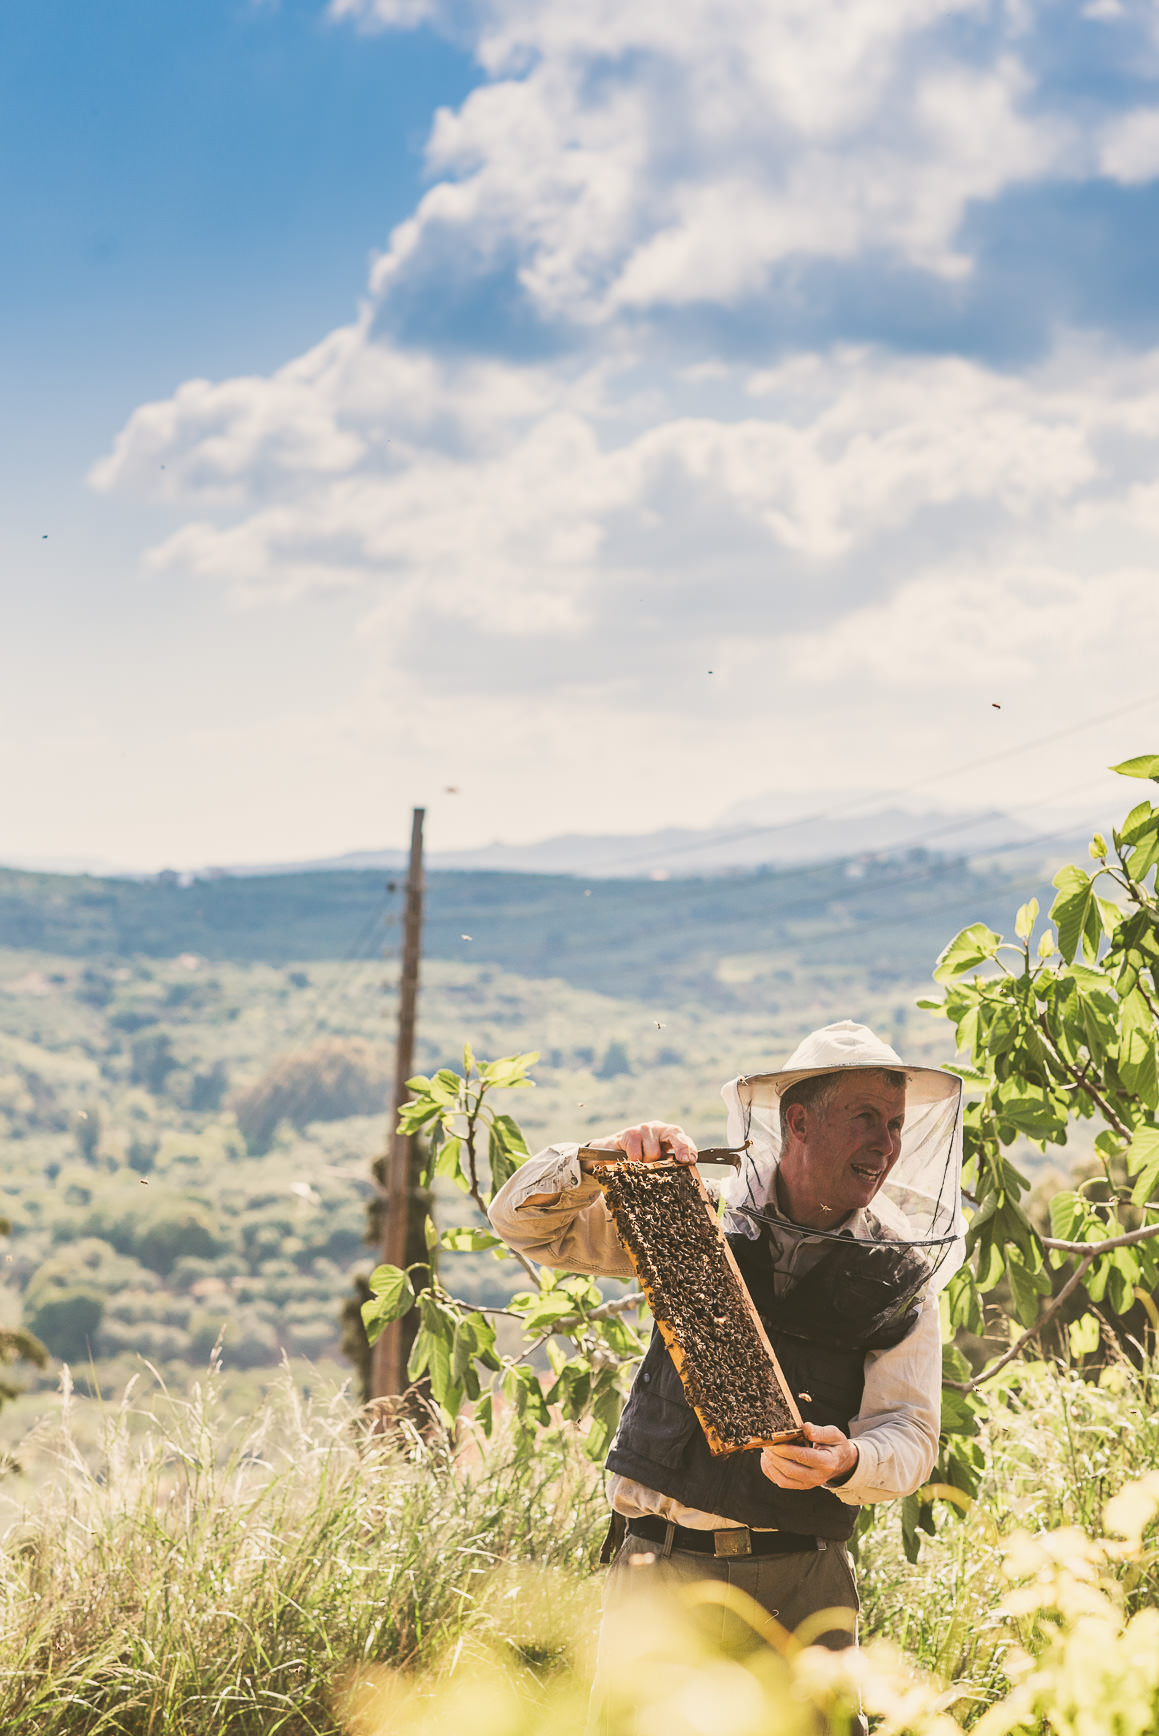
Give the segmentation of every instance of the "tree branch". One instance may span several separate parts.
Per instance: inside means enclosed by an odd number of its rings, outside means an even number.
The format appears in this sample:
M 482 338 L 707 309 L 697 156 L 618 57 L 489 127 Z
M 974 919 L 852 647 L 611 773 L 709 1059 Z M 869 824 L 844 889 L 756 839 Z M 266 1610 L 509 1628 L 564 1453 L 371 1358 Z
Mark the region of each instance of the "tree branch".
M 1078 1074 L 1061 1053 L 1045 1019 L 1044 1015 L 1039 1014 L 1036 1021 L 1047 1041 L 1056 1060 L 1076 1087 L 1085 1092 L 1096 1105 L 1108 1123 L 1121 1138 L 1129 1140 L 1130 1134 L 1102 1096 L 1086 1079 L 1083 1074 Z
M 609 1300 L 588 1313 L 586 1317 L 589 1321 L 615 1317 L 632 1310 L 647 1299 L 642 1291 L 636 1291 L 622 1297 Z
M 564 1317 L 555 1322 L 545 1337 L 551 1337 L 557 1330 L 570 1328 L 583 1322 L 599 1321 L 629 1312 L 647 1299 L 642 1291 L 636 1291 L 622 1297 L 612 1299 L 600 1305 L 585 1315 L 578 1312 Z M 487 1316 L 497 1317 L 524 1318 L 518 1311 L 506 1308 L 484 1306 L 470 1310 Z M 467 1307 L 470 1305 L 459 1302 L 459 1306 Z
M 1152 1224 L 1116 1237 L 1108 1238 L 1097 1243 L 1058 1240 L 1044 1237 L 1040 1238 L 1042 1246 L 1051 1250 L 1083 1255 L 1091 1253 L 1093 1257 L 1116 1248 L 1125 1247 L 1159 1236 L 1159 1224 Z
M 944 1381 L 943 1385 L 967 1395 L 973 1392 L 993 1377 L 1017 1357 L 1029 1342 L 1036 1338 L 1078 1287 L 1094 1262 L 1096 1255 L 1091 1254 L 1081 1261 L 1076 1271 L 1053 1300 L 1051 1305 L 1035 1324 L 1020 1336 L 999 1359 L 967 1383 Z
M 1159 1237 L 1159 1223 L 1092 1244 L 1041 1238 L 1043 1246 L 1049 1249 L 1083 1256 L 1076 1269 L 1042 1316 L 996 1361 L 968 1383 L 946 1381 L 942 1384 L 965 1394 L 971 1393 L 999 1372 L 1018 1356 L 1025 1346 L 1039 1335 L 1081 1283 L 1097 1259 L 1106 1252 Z

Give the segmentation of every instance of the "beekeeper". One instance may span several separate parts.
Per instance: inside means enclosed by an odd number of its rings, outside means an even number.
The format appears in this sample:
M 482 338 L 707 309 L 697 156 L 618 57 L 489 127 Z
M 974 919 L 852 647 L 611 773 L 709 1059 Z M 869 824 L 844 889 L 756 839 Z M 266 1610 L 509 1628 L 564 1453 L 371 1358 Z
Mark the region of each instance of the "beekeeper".
M 909 1066 L 866 1027 L 845 1020 L 810 1034 L 779 1071 L 737 1078 L 723 1088 L 731 1146 L 747 1146 L 740 1170 L 723 1186 L 725 1232 L 803 1417 L 805 1441 L 713 1458 L 660 1334 L 654 1331 L 607 1458 L 612 1516 L 607 1555 L 613 1561 L 609 1596 L 640 1572 L 721 1579 L 741 1588 L 791 1630 L 820 1610 L 849 1611 L 842 1624 L 815 1638 L 835 1649 L 855 1642 L 859 1600 L 847 1546 L 861 1504 L 894 1499 L 920 1489 L 935 1463 L 939 1431 L 941 1352 L 937 1293 L 962 1260 L 960 1079 L 942 1070 Z M 494 1197 L 492 1226 L 509 1245 L 549 1266 L 622 1279 L 635 1275 L 596 1185 L 570 1144 L 558 1144 L 529 1159 Z M 666 1156 L 693 1163 L 697 1149 L 679 1126 L 648 1122 L 588 1143 L 645 1164 Z

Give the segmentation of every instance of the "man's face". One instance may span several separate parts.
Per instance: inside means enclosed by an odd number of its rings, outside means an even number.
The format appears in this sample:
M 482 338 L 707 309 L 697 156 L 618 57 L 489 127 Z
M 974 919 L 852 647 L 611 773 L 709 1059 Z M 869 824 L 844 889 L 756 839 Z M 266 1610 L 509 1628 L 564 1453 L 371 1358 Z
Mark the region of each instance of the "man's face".
M 905 1111 L 905 1089 L 874 1073 L 854 1073 L 838 1081 L 828 1102 L 818 1110 L 794 1104 L 786 1111 L 794 1138 L 781 1168 L 792 1195 L 815 1206 L 831 1223 L 870 1203 L 898 1159 Z

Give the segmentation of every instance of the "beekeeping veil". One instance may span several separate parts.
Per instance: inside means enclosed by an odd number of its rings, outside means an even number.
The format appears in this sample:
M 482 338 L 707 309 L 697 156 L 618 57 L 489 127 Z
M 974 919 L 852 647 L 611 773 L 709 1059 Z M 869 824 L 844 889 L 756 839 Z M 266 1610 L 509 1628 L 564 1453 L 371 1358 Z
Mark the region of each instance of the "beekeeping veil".
M 739 1171 L 723 1185 L 724 1228 L 757 1239 L 772 1212 L 782 1244 L 787 1230 L 813 1242 L 843 1244 L 845 1263 L 856 1254 L 864 1271 L 883 1270 L 887 1259 L 903 1274 L 910 1302 L 921 1291 L 942 1288 L 963 1261 L 965 1225 L 960 1198 L 962 1152 L 961 1079 L 941 1069 L 909 1066 L 866 1026 L 844 1020 L 808 1035 L 779 1071 L 738 1077 L 722 1089 L 728 1112 L 728 1145 L 737 1147 L 750 1140 Z M 821 1230 L 792 1225 L 775 1203 L 773 1182 L 781 1157 L 780 1109 L 784 1093 L 798 1081 L 815 1076 L 869 1068 L 904 1072 L 906 1080 L 906 1102 L 900 1156 L 878 1193 L 853 1225 Z

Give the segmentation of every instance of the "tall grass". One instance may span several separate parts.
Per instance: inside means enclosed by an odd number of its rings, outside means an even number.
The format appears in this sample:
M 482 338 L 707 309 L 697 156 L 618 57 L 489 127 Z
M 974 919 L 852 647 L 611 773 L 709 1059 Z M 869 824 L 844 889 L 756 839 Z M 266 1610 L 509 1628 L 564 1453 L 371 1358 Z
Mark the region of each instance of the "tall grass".
M 185 1401 L 133 1391 L 101 1413 L 100 1449 L 80 1448 L 72 1404 L 30 1444 L 50 1461 L 49 1475 L 0 1536 L 0 1713 L 6 1734 L 115 1732 L 130 1736 L 257 1736 L 467 1729 L 471 1736 L 557 1735 L 582 1730 L 600 1585 L 590 1566 L 604 1516 L 599 1476 L 565 1436 L 545 1435 L 533 1457 L 516 1455 L 509 1440 L 449 1444 L 406 1429 L 389 1437 L 370 1435 L 346 1396 L 303 1402 L 288 1374 L 247 1422 L 228 1422 L 211 1375 Z M 1072 1524 L 1097 1535 L 1106 1498 L 1159 1462 L 1156 1374 L 1117 1366 L 1098 1385 L 1043 1363 L 1022 1367 L 995 1401 L 988 1429 L 990 1469 L 978 1500 L 962 1518 L 945 1517 L 915 1566 L 904 1559 L 896 1513 L 887 1513 L 866 1539 L 861 1564 L 865 1634 L 889 1639 L 916 1667 L 951 1684 L 945 1702 L 966 1727 L 1010 1690 L 1003 1557 L 1015 1529 L 1044 1534 Z M 689 1638 L 679 1659 L 660 1642 L 653 1615 L 638 1637 L 656 1681 L 684 1670 L 691 1704 L 757 1692 L 726 1671 L 714 1690 L 716 1664 Z M 1159 1606 L 1155 1568 L 1134 1563 L 1127 1607 Z M 664 1713 L 665 1729 L 700 1728 L 683 1700 Z M 661 1728 L 636 1708 L 624 1730 Z
M 247 1425 L 231 1428 L 221 1416 L 212 1376 L 182 1402 L 157 1393 L 141 1408 L 131 1394 L 104 1415 L 100 1453 L 86 1456 L 75 1444 L 68 1407 L 54 1438 L 37 1442 L 55 1461 L 47 1483 L 9 1529 L 0 1552 L 0 1713 L 6 1732 L 125 1732 L 127 1736 L 334 1731 L 333 1685 L 361 1659 L 430 1670 L 503 1612 L 492 1585 L 498 1564 L 535 1562 L 537 1570 L 563 1569 L 560 1614 L 588 1597 L 586 1569 L 603 1504 L 589 1466 L 558 1437 L 528 1460 L 497 1444 L 485 1454 L 459 1453 L 410 1429 L 389 1439 L 368 1434 L 346 1397 L 306 1405 L 286 1378 Z

